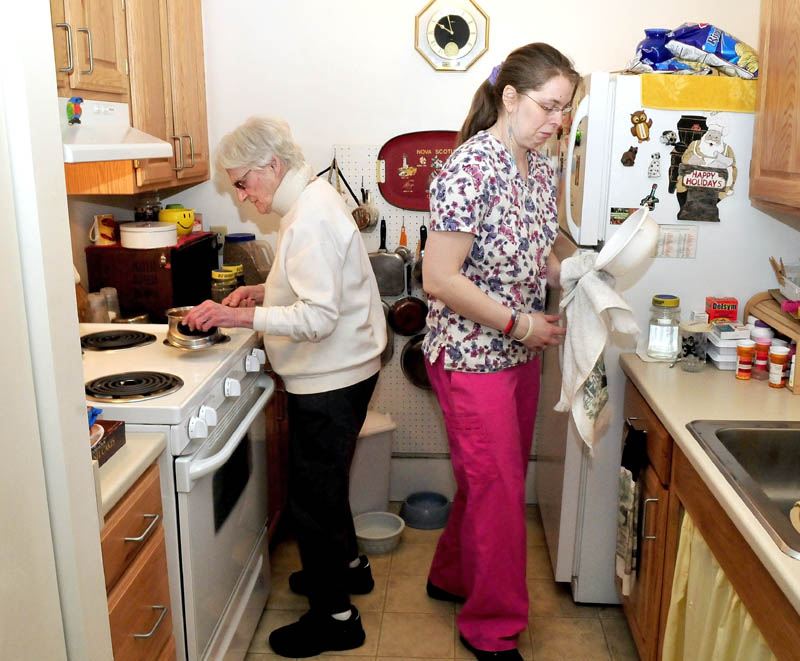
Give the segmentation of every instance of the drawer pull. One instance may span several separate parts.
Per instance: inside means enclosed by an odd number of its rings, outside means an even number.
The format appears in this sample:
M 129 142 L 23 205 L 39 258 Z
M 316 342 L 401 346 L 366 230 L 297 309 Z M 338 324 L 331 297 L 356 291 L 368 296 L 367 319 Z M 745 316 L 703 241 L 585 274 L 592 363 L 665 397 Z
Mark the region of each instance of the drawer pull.
M 134 638 L 144 639 L 151 638 L 155 633 L 166 614 L 168 610 L 168 607 L 163 605 L 153 605 L 152 608 L 154 610 L 160 610 L 161 612 L 158 618 L 153 627 L 149 632 L 145 634 L 141 634 L 137 633 L 133 634 Z
M 160 518 L 158 514 L 147 514 L 143 515 L 145 519 L 150 518 L 154 520 L 150 523 L 141 535 L 137 537 L 125 537 L 124 540 L 126 542 L 141 542 L 147 537 L 154 527 L 158 522 Z
M 657 536 L 655 535 L 646 535 L 646 523 L 647 505 L 651 502 L 659 503 L 659 499 L 655 498 L 646 498 L 643 503 L 642 528 L 643 540 L 656 540 Z

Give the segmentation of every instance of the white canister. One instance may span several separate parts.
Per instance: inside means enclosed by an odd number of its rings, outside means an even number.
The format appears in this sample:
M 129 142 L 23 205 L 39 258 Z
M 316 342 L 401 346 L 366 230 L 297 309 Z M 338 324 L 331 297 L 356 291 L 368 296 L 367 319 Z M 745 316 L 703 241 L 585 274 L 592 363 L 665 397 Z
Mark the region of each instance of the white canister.
M 177 228 L 174 223 L 145 221 L 120 224 L 121 245 L 126 248 L 141 249 L 158 248 L 171 246 L 177 244 Z

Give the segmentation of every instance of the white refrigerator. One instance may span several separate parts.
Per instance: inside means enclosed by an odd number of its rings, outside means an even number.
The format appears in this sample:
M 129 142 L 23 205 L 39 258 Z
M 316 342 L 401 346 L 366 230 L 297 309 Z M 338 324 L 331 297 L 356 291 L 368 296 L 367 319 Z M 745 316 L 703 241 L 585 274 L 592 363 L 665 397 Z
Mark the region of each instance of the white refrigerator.
M 646 334 L 651 300 L 656 293 L 680 296 L 681 319 L 689 319 L 691 311 L 705 309 L 705 296 L 733 296 L 738 299 L 740 316 L 749 297 L 777 285 L 768 261 L 770 255 L 795 262 L 800 251 L 800 235 L 791 225 L 752 206 L 749 199 L 749 173 L 754 115 L 750 112 L 717 111 L 708 107 L 691 107 L 665 110 L 646 105 L 642 96 L 644 76 L 598 73 L 586 76 L 569 132 L 547 147 L 560 172 L 560 220 L 562 231 L 580 247 L 599 249 L 631 211 L 643 204 L 651 205 L 651 215 L 661 225 L 657 253 L 639 280 L 617 280 L 617 288 L 632 308 L 640 328 Z M 561 389 L 558 350 L 545 351 L 536 440 L 536 492 L 556 581 L 570 582 L 574 601 L 590 603 L 619 603 L 614 583 L 617 494 L 623 419 L 624 376 L 619 365 L 619 353 L 636 350 L 630 337 L 613 336 L 605 351 L 611 417 L 608 429 L 595 442 L 593 455 L 588 452 L 568 415 L 551 410 Z M 715 95 L 702 94 L 704 85 L 716 85 L 712 80 L 694 80 L 694 99 L 711 98 L 716 103 Z M 681 85 L 679 78 L 665 75 L 661 97 L 670 96 L 670 85 Z M 744 91 L 751 81 L 734 81 Z M 556 297 L 548 305 L 557 309 Z

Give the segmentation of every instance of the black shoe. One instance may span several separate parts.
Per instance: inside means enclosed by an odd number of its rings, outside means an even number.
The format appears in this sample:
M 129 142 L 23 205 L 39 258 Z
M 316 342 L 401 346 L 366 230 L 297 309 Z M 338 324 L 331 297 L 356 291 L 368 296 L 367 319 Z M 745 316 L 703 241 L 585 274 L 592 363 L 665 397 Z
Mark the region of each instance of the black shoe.
M 473 653 L 478 661 L 523 661 L 523 658 L 517 649 L 513 649 L 495 652 L 480 650 L 472 646 L 464 637 L 460 635 L 460 639 L 463 645 L 472 653 Z
M 434 599 L 444 601 L 448 601 L 456 603 L 464 603 L 465 598 L 446 591 L 443 589 L 438 587 L 429 580 L 428 579 L 426 588 L 428 596 Z
M 371 567 L 368 558 L 364 555 L 359 556 L 359 566 L 347 569 L 347 586 L 349 594 L 366 594 L 372 591 L 374 585 L 374 581 L 371 572 Z M 306 595 L 310 592 L 306 573 L 302 570 L 297 572 L 292 573 L 289 578 L 289 586 L 292 591 L 297 594 Z
M 351 605 L 351 614 L 348 620 L 342 621 L 335 619 L 329 614 L 310 611 L 301 617 L 297 622 L 274 630 L 269 636 L 269 643 L 273 652 L 281 656 L 292 658 L 299 658 L 315 656 L 327 651 L 341 651 L 360 647 L 365 642 L 365 634 L 360 616 L 356 607 Z

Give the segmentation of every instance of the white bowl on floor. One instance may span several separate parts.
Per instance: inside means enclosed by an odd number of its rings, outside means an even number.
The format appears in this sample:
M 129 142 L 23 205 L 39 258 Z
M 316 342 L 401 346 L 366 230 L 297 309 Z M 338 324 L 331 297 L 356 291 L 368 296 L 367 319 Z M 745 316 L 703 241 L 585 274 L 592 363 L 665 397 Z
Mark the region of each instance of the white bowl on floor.
M 381 554 L 390 553 L 399 543 L 402 532 L 406 523 L 398 516 L 389 512 L 365 512 L 354 517 L 354 526 L 359 547 L 362 552 L 369 554 Z

